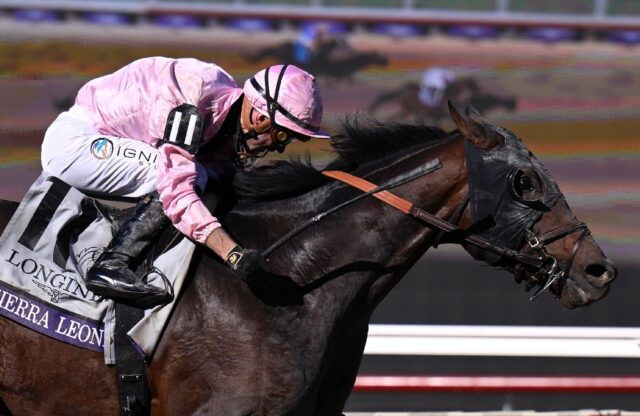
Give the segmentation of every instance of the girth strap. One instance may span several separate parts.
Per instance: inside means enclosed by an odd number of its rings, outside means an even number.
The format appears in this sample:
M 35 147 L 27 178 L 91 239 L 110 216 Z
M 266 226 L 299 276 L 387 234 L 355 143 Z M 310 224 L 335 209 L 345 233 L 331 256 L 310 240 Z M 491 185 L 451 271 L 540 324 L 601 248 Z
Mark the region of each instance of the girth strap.
M 135 348 L 127 333 L 144 315 L 144 310 L 116 302 L 115 306 L 116 316 L 116 328 L 114 336 L 117 373 L 119 405 L 119 416 L 146 416 L 150 414 L 150 397 L 147 384 L 146 364 L 143 358 Z

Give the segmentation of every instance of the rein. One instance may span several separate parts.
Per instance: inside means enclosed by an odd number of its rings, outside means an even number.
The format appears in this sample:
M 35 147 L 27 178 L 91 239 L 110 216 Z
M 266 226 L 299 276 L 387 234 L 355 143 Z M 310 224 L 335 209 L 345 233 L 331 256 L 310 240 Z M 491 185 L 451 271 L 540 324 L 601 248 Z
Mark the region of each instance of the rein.
M 366 196 L 372 196 L 410 216 L 424 222 L 440 231 L 435 241 L 440 239 L 443 233 L 461 233 L 461 240 L 498 255 L 513 260 L 517 263 L 515 268 L 522 270 L 524 265 L 538 270 L 534 275 L 534 282 L 542 285 L 530 298 L 530 302 L 534 300 L 541 294 L 549 289 L 555 283 L 567 278 L 578 250 L 581 243 L 588 234 L 587 225 L 581 222 L 572 223 L 549 231 L 537 237 L 532 231 L 527 230 L 527 241 L 530 248 L 535 254 L 531 254 L 499 246 L 480 236 L 472 234 L 468 235 L 460 228 L 416 206 L 411 202 L 386 190 L 410 181 L 436 169 L 432 167 L 421 174 L 415 174 L 415 170 L 403 175 L 393 178 L 382 185 L 378 186 L 364 179 L 342 171 L 324 171 L 323 174 L 365 192 L 357 197 L 314 217 L 311 222 L 305 223 L 303 227 L 294 230 L 296 234 L 313 223 L 319 221 L 322 217 Z M 559 262 L 552 256 L 548 255 L 544 249 L 545 245 L 565 237 L 580 230 L 582 231 L 574 244 L 571 255 L 562 271 L 559 267 Z M 454 212 L 453 217 L 457 220 L 461 215 L 469 200 L 468 194 Z M 437 168 L 442 167 L 437 159 L 423 166 L 424 168 L 437 162 Z M 285 242 L 290 236 L 278 241 L 278 246 Z M 545 278 L 542 282 L 536 278 L 541 275 Z M 266 251 L 271 253 L 275 244 Z
M 327 176 L 345 183 L 366 192 L 365 196 L 371 194 L 389 205 L 446 233 L 459 232 L 463 232 L 463 230 L 456 226 L 431 214 L 416 206 L 413 203 L 390 192 L 386 191 L 382 195 L 375 193 L 378 192 L 376 185 L 363 179 L 341 171 L 327 171 L 321 172 Z M 499 255 L 515 259 L 519 263 L 541 269 L 544 265 L 544 258 L 540 256 L 536 256 L 516 251 L 511 249 L 498 246 L 479 236 L 473 235 L 466 235 L 462 239 L 469 243 Z
M 387 191 L 441 168 L 442 164 L 439 159 L 435 159 L 410 171 L 392 178 L 378 186 L 364 179 L 342 171 L 323 171 L 322 174 L 363 191 L 364 193 L 316 215 L 290 231 L 261 253 L 266 258 L 290 239 L 328 215 L 368 196 L 372 196 L 408 215 L 421 221 L 439 230 L 436 240 L 436 244 L 444 234 L 453 233 L 460 235 L 459 239 L 501 257 L 515 261 L 514 271 L 524 271 L 525 265 L 536 270 L 532 275 L 533 284 L 541 284 L 540 288 L 530 297 L 531 302 L 557 282 L 561 282 L 568 277 L 576 254 L 582 241 L 589 233 L 586 224 L 580 222 L 567 224 L 537 236 L 531 230 L 526 230 L 529 248 L 533 254 L 497 245 L 479 235 L 469 234 L 457 226 L 438 217 L 416 206 L 412 202 Z M 578 231 L 582 231 L 575 243 L 570 257 L 562 270 L 557 259 L 546 252 L 544 246 Z M 454 221 L 458 220 L 469 201 L 469 195 L 467 195 L 453 214 Z
M 290 239 L 312 225 L 316 223 L 328 215 L 341 209 L 359 200 L 371 195 L 399 209 L 402 204 L 405 205 L 404 209 L 409 209 L 412 204 L 385 190 L 396 187 L 436 170 L 443 166 L 438 158 L 431 161 L 408 172 L 397 176 L 387 181 L 380 186 L 376 186 L 363 179 L 350 175 L 349 176 L 371 185 L 371 189 L 367 189 L 364 194 L 359 195 L 353 198 L 314 216 L 290 231 L 261 253 L 265 258 Z M 326 171 L 321 173 L 326 174 L 330 172 L 340 172 L 338 171 Z M 343 172 L 345 175 L 349 175 Z
M 544 275 L 545 279 L 540 288 L 530 297 L 530 301 L 534 300 L 541 294 L 546 291 L 556 282 L 567 277 L 580 244 L 589 233 L 586 224 L 579 222 L 569 224 L 550 231 L 540 236 L 536 236 L 533 232 L 527 230 L 529 247 L 538 255 L 534 255 L 504 247 L 499 246 L 482 237 L 475 235 L 465 235 L 461 239 L 480 248 L 517 262 L 516 268 L 527 266 L 537 269 L 535 276 Z M 323 174 L 357 188 L 373 196 L 405 213 L 430 225 L 445 233 L 464 232 L 462 229 L 416 206 L 409 201 L 387 191 L 383 193 L 376 194 L 378 188 L 374 184 L 363 179 L 341 171 L 325 171 Z M 565 266 L 564 270 L 559 270 L 559 262 L 552 256 L 548 255 L 544 249 L 545 245 L 562 238 L 579 230 L 583 230 L 575 243 L 570 257 Z M 469 199 L 467 195 L 456 211 L 461 211 L 466 205 Z M 454 218 L 459 218 L 462 212 L 454 212 Z M 541 283 L 536 278 L 535 283 Z

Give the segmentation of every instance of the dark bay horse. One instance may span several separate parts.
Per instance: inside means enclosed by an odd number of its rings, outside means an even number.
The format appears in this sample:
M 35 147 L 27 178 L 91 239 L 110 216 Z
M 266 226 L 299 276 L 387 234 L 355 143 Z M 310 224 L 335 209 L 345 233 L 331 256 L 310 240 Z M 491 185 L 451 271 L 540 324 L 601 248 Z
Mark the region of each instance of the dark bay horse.
M 516 110 L 518 100 L 513 96 L 504 96 L 493 94 L 481 88 L 477 81 L 470 77 L 463 77 L 453 81 L 448 85 L 443 94 L 443 99 L 436 105 L 430 107 L 421 102 L 419 98 L 420 87 L 417 82 L 406 82 L 398 87 L 381 93 L 376 96 L 368 107 L 368 112 L 374 117 L 387 120 L 411 122 L 440 126 L 443 121 L 447 120 L 449 115 L 447 101 L 451 101 L 456 107 L 465 103 L 470 103 L 480 114 L 485 115 L 494 111 L 500 110 L 512 112 Z M 382 111 L 388 112 L 388 116 L 382 117 Z
M 378 66 L 385 67 L 388 63 L 388 58 L 375 52 L 360 52 L 350 49 L 339 39 L 331 38 L 321 43 L 317 50 L 307 62 L 302 62 L 296 58 L 294 42 L 289 41 L 273 46 L 265 48 L 255 53 L 246 56 L 247 61 L 258 62 L 267 59 L 282 63 L 289 63 L 301 67 L 317 77 L 323 76 L 339 80 L 348 80 L 358 71 L 371 66 Z
M 344 133 L 331 139 L 339 157 L 325 170 L 340 169 L 379 185 L 395 177 L 392 192 L 420 208 L 411 212 L 444 222 L 447 233 L 370 196 L 345 204 L 363 192 L 327 177 L 304 161 L 279 162 L 236 177 L 234 192 L 238 200 L 217 211 L 229 230 L 246 246 L 263 250 L 309 219 L 343 205 L 316 223 L 293 234 L 269 254 L 269 275 L 252 286 L 242 282 L 215 256 L 199 249 L 192 263 L 189 277 L 148 371 L 152 397 L 152 415 L 220 415 L 229 416 L 262 415 L 339 416 L 354 384 L 367 336 L 369 319 L 374 309 L 416 261 L 435 243 L 461 243 L 474 258 L 513 272 L 517 279 L 537 287 L 544 285 L 568 308 L 583 307 L 605 296 L 617 271 L 570 209 L 547 171 L 514 134 L 474 114 L 462 115 L 452 108 L 452 117 L 458 129 L 449 133 L 437 128 L 406 125 L 363 125 L 358 121 L 346 121 Z M 102 354 L 84 350 L 52 340 L 5 319 L 0 319 L 0 415 L 118 415 L 115 369 L 104 367 Z M 17 204 L 1 203 L 0 225 L 4 226 Z M 407 174 L 438 160 L 440 168 L 424 175 Z

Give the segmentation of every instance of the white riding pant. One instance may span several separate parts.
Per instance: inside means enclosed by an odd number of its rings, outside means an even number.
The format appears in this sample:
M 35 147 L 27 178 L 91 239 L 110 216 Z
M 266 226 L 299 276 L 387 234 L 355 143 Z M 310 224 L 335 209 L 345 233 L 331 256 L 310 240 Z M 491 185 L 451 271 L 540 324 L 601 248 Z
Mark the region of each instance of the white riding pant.
M 149 144 L 132 139 L 101 134 L 93 127 L 89 118 L 81 107 L 75 106 L 68 111 L 61 113 L 46 131 L 41 151 L 41 160 L 44 171 L 81 191 L 114 196 L 139 198 L 157 189 L 157 175 L 156 160 L 158 156 L 158 150 Z

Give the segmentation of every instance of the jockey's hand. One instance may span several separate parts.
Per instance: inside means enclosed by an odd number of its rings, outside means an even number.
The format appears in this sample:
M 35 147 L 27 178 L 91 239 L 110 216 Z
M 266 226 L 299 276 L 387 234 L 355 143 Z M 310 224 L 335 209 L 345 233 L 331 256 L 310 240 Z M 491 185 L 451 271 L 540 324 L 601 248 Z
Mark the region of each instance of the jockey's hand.
M 254 281 L 261 276 L 265 275 L 267 266 L 264 258 L 258 250 L 249 249 L 245 249 L 239 246 L 235 246 L 227 256 L 225 261 L 233 270 L 237 272 L 242 280 L 246 282 L 250 282 Z

